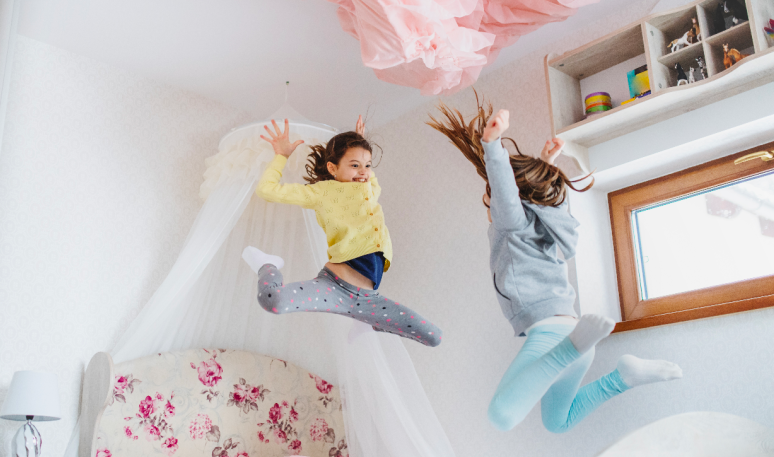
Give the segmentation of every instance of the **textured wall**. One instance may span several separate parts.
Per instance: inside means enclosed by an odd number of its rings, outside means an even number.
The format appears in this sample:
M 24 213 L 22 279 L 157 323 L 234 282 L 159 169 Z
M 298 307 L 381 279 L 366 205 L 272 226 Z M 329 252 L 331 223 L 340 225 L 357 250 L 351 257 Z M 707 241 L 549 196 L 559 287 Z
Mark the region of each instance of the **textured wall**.
M 427 315 L 444 330 L 444 343 L 434 350 L 407 343 L 427 393 L 459 456 L 474 455 L 562 456 L 591 457 L 628 432 L 657 419 L 681 412 L 708 410 L 730 412 L 774 427 L 771 393 L 774 386 L 774 355 L 770 349 L 774 341 L 774 309 L 765 310 L 614 335 L 601 343 L 587 380 L 594 379 L 614 369 L 619 356 L 628 352 L 644 358 L 667 358 L 681 365 L 686 376 L 680 381 L 642 387 L 613 399 L 567 434 L 555 435 L 545 431 L 536 408 L 519 427 L 509 432 L 498 432 L 486 422 L 486 408 L 500 378 L 524 341 L 514 337 L 497 304 L 489 273 L 486 211 L 480 200 L 485 187 L 470 164 L 439 134 L 423 124 L 434 107 L 430 103 L 379 129 L 374 136 L 384 149 L 384 159 L 378 170 L 383 191 L 381 199 L 394 242 L 395 260 L 383 284 L 385 293 Z M 475 87 L 495 102 L 495 106 L 511 109 L 511 128 L 508 134 L 517 140 L 523 152 L 536 154 L 550 133 L 542 56 L 549 52 L 562 53 L 648 14 L 653 3 L 638 1 L 627 11 L 593 26 L 570 41 L 549 46 L 479 80 Z M 444 100 L 470 116 L 474 98 L 469 90 Z
M 18 38 L 4 142 L 0 155 L 0 403 L 4 398 L 14 370 L 39 369 L 56 372 L 60 378 L 60 393 L 64 420 L 40 424 L 45 456 L 61 456 L 74 424 L 83 366 L 96 351 L 109 350 L 128 323 L 161 282 L 178 254 L 201 203 L 197 195 L 206 156 L 214 154 L 220 136 L 232 127 L 250 120 L 242 113 L 193 94 L 136 77 L 120 70 L 23 37 Z M 0 420 L 0 456 L 8 455 L 9 439 L 20 423 Z

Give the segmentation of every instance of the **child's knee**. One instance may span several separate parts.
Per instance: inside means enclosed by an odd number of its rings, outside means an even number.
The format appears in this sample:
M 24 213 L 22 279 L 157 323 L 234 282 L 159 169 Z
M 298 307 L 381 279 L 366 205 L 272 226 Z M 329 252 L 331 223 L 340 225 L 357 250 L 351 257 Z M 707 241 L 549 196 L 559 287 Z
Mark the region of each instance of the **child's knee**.
M 440 329 L 435 329 L 432 331 L 430 331 L 425 339 L 426 345 L 432 347 L 436 347 L 440 345 L 442 340 L 442 333 Z
M 259 292 L 257 298 L 260 306 L 265 310 L 272 313 L 276 314 L 280 313 L 279 309 L 280 303 L 280 292 L 276 289 L 263 289 L 259 288 Z

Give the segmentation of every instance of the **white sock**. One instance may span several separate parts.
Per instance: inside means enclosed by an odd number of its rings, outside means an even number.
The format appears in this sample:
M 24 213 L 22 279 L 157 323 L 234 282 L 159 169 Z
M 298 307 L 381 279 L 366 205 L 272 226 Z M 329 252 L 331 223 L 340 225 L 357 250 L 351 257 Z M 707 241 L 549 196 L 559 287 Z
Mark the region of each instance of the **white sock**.
M 280 269 L 284 266 L 284 260 L 277 256 L 267 254 L 252 246 L 247 246 L 243 252 L 242 257 L 248 264 L 252 270 L 257 274 L 260 268 L 266 264 L 271 264 Z
M 676 364 L 662 360 L 653 360 L 641 359 L 629 354 L 622 356 L 618 362 L 617 368 L 624 382 L 630 387 L 634 387 L 646 384 L 682 378 L 682 369 Z
M 616 323 L 611 319 L 604 316 L 592 314 L 586 314 L 581 317 L 575 328 L 568 336 L 573 345 L 580 354 L 587 352 L 600 341 L 611 333 Z

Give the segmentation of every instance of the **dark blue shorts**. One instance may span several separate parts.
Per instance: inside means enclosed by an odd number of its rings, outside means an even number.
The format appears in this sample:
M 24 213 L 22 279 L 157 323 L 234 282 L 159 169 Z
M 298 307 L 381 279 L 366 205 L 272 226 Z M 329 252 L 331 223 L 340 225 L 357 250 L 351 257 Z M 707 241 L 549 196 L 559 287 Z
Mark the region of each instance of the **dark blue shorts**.
M 382 252 L 377 252 L 364 255 L 354 259 L 345 262 L 345 263 L 364 276 L 373 281 L 374 285 L 373 289 L 375 290 L 379 287 L 382 277 L 384 271 L 385 259 Z

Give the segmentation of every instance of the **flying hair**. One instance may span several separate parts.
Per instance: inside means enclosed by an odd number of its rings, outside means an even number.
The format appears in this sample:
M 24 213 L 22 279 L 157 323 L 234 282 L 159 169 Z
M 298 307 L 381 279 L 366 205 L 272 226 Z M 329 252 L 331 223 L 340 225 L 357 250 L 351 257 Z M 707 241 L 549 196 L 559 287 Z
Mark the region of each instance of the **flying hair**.
M 509 155 L 510 161 L 521 199 L 543 206 L 560 206 L 565 200 L 567 187 L 580 193 L 588 190 L 594 185 L 594 178 L 590 174 L 576 180 L 571 180 L 557 167 L 538 158 L 522 154 L 515 140 L 504 137 L 503 139 L 511 142 L 517 153 Z M 431 114 L 427 124 L 447 137 L 475 167 L 477 172 L 486 182 L 486 193 L 491 197 L 491 189 L 489 185 L 484 158 L 484 151 L 481 141 L 487 123 L 493 112 L 492 102 L 485 102 L 474 89 L 477 106 L 477 115 L 467 123 L 459 110 L 447 106 L 442 101 L 438 106 L 442 120 L 438 120 Z M 580 189 L 575 187 L 574 183 L 590 178 L 593 180 L 585 187 Z

